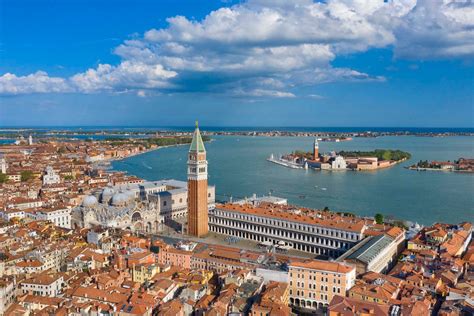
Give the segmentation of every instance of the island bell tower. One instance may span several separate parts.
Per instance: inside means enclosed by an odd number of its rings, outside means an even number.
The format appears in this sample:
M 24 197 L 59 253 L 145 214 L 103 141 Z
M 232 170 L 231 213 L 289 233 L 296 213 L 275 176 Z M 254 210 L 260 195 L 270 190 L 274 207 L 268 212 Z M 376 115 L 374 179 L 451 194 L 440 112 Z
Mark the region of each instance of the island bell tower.
M 318 160 L 319 158 L 319 146 L 317 138 L 315 138 L 313 146 L 313 160 Z
M 206 152 L 202 138 L 198 126 L 198 122 L 196 122 L 196 128 L 194 132 L 188 155 L 188 235 L 199 237 L 205 236 L 208 232 L 208 182 L 207 178 L 208 172 L 208 163 L 206 159 Z

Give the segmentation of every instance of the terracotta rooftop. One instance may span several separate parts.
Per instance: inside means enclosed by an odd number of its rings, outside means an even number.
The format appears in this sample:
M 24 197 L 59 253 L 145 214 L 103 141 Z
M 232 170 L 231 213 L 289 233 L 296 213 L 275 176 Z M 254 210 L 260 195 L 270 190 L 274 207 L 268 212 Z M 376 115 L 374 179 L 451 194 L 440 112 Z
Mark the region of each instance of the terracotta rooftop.
M 42 273 L 37 275 L 36 275 L 31 278 L 24 281 L 21 283 L 29 284 L 48 285 L 58 280 L 61 276 L 58 274 L 52 274 Z
M 331 218 L 321 218 L 309 216 L 309 215 L 293 213 L 289 211 L 285 211 L 279 208 L 263 207 L 261 206 L 257 207 L 250 205 L 224 204 L 220 204 L 216 207 L 223 210 L 259 216 L 270 218 L 276 218 L 310 225 L 314 225 L 327 228 L 332 228 L 356 232 L 359 233 L 363 232 L 365 224 L 362 219 L 351 219 L 336 215 Z
M 340 315 L 376 315 L 378 316 L 389 315 L 390 305 L 380 304 L 348 298 L 342 296 L 336 295 L 331 301 L 329 306 L 329 310 L 331 314 Z
M 356 268 L 339 263 L 320 260 L 307 260 L 305 261 L 293 261 L 290 263 L 290 267 L 304 268 L 309 269 L 313 269 L 323 271 L 328 271 L 338 273 L 349 273 Z

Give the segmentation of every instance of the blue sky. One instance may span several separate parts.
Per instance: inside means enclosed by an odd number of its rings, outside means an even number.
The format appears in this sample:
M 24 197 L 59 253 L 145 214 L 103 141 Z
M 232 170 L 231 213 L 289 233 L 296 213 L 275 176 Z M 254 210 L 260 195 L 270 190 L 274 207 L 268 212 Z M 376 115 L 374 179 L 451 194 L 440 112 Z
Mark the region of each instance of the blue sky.
M 447 3 L 425 0 L 379 1 L 366 2 L 355 0 L 331 1 L 318 3 L 307 0 L 256 0 L 246 1 L 146 0 L 124 1 L 87 0 L 51 1 L 0 0 L 0 126 L 98 125 L 169 126 L 189 125 L 197 118 L 203 125 L 226 126 L 361 126 L 474 127 L 474 4 L 470 1 Z

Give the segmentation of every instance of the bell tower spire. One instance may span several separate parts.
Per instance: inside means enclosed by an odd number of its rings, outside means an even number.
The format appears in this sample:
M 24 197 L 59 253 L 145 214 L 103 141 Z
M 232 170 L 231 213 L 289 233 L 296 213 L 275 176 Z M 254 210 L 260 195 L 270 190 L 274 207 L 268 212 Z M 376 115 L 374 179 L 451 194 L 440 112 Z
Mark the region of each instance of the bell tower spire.
M 188 154 L 188 234 L 193 236 L 200 237 L 205 236 L 208 232 L 208 177 L 208 163 L 206 157 L 206 152 L 198 125 L 198 121 L 196 121 L 196 126 Z

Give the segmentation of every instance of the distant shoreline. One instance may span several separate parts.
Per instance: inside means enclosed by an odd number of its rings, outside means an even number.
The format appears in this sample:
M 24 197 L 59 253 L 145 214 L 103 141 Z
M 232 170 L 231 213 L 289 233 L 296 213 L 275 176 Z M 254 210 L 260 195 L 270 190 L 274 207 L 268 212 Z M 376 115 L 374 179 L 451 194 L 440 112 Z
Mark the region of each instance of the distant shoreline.
M 191 145 L 187 143 L 180 143 L 182 144 L 177 144 L 169 145 L 159 146 L 156 148 L 152 148 L 136 153 L 130 155 L 125 157 L 115 158 L 104 159 L 102 162 L 110 163 L 116 161 L 121 161 L 130 158 L 145 154 L 151 152 L 156 151 L 160 149 L 172 147 L 177 147 L 187 145 Z M 211 142 L 214 140 L 212 139 L 208 141 L 205 142 Z
M 212 126 L 200 125 L 201 130 L 224 131 L 262 131 L 266 130 L 296 131 L 312 131 L 355 132 L 367 131 L 382 132 L 420 131 L 446 132 L 474 132 L 474 127 L 460 127 L 456 126 L 450 127 L 437 127 L 391 126 L 301 126 Z M 113 125 L 104 126 L 94 125 L 74 126 L 76 125 L 66 126 L 54 125 L 48 126 L 4 126 L 0 128 L 0 132 L 22 132 L 34 130 L 62 131 L 79 131 L 84 132 L 88 131 L 113 130 L 126 130 L 133 131 L 144 130 L 167 131 L 192 131 L 194 126 L 184 125 L 181 126 L 177 125 L 173 126 L 169 125 L 164 126 L 136 125 L 127 126 Z
M 414 171 L 433 171 L 437 172 L 454 173 L 463 173 L 474 174 L 474 171 L 464 170 L 451 170 L 435 168 L 429 168 L 411 167 L 404 167 L 407 169 Z
M 307 136 L 320 137 L 331 139 L 338 138 L 363 137 L 402 136 L 435 137 L 466 136 L 474 136 L 474 128 L 446 128 L 438 127 L 427 128 L 405 127 L 286 127 L 207 127 L 203 126 L 201 129 L 204 135 L 213 136 L 219 135 L 228 136 L 267 136 L 276 137 L 280 136 L 301 137 Z M 165 136 L 178 136 L 191 135 L 193 131 L 191 127 L 182 127 L 178 126 L 174 127 L 115 127 L 111 126 L 107 127 L 89 127 L 40 127 L 28 129 L 13 128 L 9 129 L 5 127 L 0 130 L 0 139 L 10 139 L 15 140 L 21 136 L 25 137 L 31 134 L 37 138 L 66 138 L 89 137 L 94 139 L 98 137 L 106 139 L 115 137 L 122 138 L 144 138 L 153 137 L 158 135 Z
M 128 156 L 124 157 L 116 158 L 112 158 L 106 160 L 110 162 L 113 161 L 119 161 L 133 157 L 134 157 L 151 152 L 164 148 L 170 147 L 174 147 L 186 145 L 188 144 L 173 144 L 175 145 L 171 145 L 159 146 L 155 148 L 146 149 L 146 150 L 136 153 L 134 153 Z

